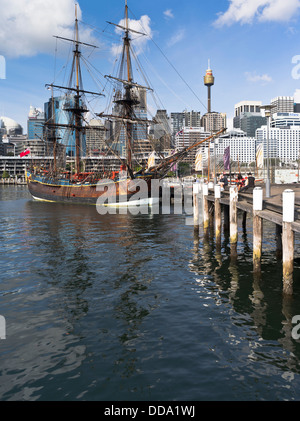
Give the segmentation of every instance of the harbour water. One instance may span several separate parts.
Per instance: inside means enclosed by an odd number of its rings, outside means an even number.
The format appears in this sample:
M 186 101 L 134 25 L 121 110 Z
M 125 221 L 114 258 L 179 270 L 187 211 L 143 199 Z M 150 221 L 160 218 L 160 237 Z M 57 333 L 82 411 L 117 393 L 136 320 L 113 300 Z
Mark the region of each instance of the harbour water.
M 6 337 L 0 340 L 0 401 L 188 401 L 276 401 L 300 399 L 300 339 L 292 338 L 293 316 L 300 314 L 300 244 L 297 236 L 295 246 L 294 295 L 289 299 L 282 294 L 282 265 L 275 252 L 275 226 L 264 222 L 264 239 L 261 277 L 254 277 L 252 269 L 252 232 L 250 219 L 244 232 L 240 222 L 237 260 L 231 258 L 228 236 L 223 235 L 221 252 L 216 251 L 213 234 L 206 239 L 201 232 L 195 236 L 193 226 L 185 224 L 185 215 L 99 215 L 94 207 L 35 202 L 30 197 L 25 186 L 0 186 L 0 226 L 1 250 L 0 313 L 6 320 Z

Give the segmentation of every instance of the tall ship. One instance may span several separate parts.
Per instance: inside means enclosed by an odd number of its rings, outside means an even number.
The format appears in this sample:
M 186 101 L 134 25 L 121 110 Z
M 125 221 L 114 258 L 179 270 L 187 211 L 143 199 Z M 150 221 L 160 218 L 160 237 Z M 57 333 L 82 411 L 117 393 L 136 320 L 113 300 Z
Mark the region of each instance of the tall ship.
M 29 191 L 34 199 L 43 201 L 91 204 L 96 204 L 102 195 L 109 199 L 109 194 L 113 196 L 109 203 L 115 205 L 127 203 L 140 191 L 142 182 L 146 186 L 147 192 L 145 200 L 150 204 L 160 198 L 152 195 L 151 184 L 152 180 L 161 180 L 165 178 L 174 165 L 185 158 L 189 152 L 201 144 L 222 133 L 225 129 L 213 135 L 179 151 L 175 151 L 167 157 L 160 156 L 158 163 L 151 163 L 151 155 L 148 160 L 141 159 L 139 163 L 134 154 L 134 129 L 138 126 L 149 126 L 149 120 L 136 112 L 137 107 L 141 100 L 139 92 L 152 91 L 148 83 L 143 85 L 134 81 L 132 58 L 135 54 L 132 48 L 132 34 L 145 35 L 130 28 L 128 14 L 128 4 L 125 0 L 125 8 L 124 25 L 108 23 L 117 27 L 123 34 L 123 42 L 116 76 L 108 75 L 104 77 L 114 84 L 113 110 L 110 114 L 98 113 L 97 118 L 104 119 L 116 129 L 112 133 L 118 133 L 118 139 L 104 139 L 106 153 L 114 157 L 119 164 L 118 170 L 110 168 L 109 161 L 103 159 L 99 165 L 90 171 L 86 171 L 84 167 L 84 142 L 86 133 L 94 131 L 96 136 L 100 136 L 107 126 L 91 125 L 86 118 L 88 111 L 86 98 L 87 94 L 103 96 L 102 92 L 85 91 L 82 82 L 81 63 L 83 59 L 81 48 L 85 46 L 95 47 L 79 40 L 79 26 L 76 6 L 75 15 L 74 39 L 59 37 L 65 41 L 72 43 L 72 63 L 68 86 L 63 86 L 52 84 L 46 85 L 52 92 L 52 97 L 49 103 L 50 117 L 44 124 L 44 132 L 45 142 L 51 145 L 53 153 L 53 160 L 47 165 L 38 167 L 34 165 L 26 169 L 25 175 Z M 69 117 L 67 122 L 56 121 L 54 89 L 62 90 L 65 96 L 64 109 Z M 74 165 L 66 164 L 65 150 L 61 146 L 61 134 L 67 131 L 75 142 L 73 157 Z M 116 144 L 120 144 L 120 132 L 124 138 L 122 150 L 114 148 Z

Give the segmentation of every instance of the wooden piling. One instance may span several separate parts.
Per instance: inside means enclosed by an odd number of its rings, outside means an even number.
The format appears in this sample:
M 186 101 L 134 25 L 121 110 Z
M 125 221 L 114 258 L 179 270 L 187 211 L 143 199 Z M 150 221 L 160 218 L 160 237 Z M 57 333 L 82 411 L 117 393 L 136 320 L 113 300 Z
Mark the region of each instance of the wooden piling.
M 199 196 L 198 198 L 199 192 L 199 183 L 193 183 L 193 205 L 194 223 L 194 230 L 199 229 Z
M 203 193 L 203 224 L 204 230 L 207 230 L 209 226 L 209 206 L 207 198 L 208 194 L 208 186 L 207 184 L 203 184 L 202 195 Z
M 294 212 L 295 194 L 293 190 L 287 189 L 283 193 L 282 197 L 283 199 L 283 206 L 282 229 L 282 252 L 283 274 L 283 293 L 289 295 L 293 293 L 293 272 L 294 250 L 294 233 L 292 229 L 292 222 L 294 222 Z
M 214 205 L 215 227 L 215 233 L 216 243 L 217 247 L 220 247 L 221 243 L 221 206 L 220 202 L 221 196 L 221 188 L 219 185 L 215 185 L 214 190 L 214 196 L 215 198 Z
M 231 248 L 232 252 L 236 253 L 236 248 L 238 239 L 237 218 L 237 207 L 238 195 L 238 191 L 236 186 L 231 186 L 230 189 L 230 238 Z
M 261 268 L 262 243 L 263 229 L 263 224 L 262 219 L 260 216 L 260 212 L 263 208 L 263 191 L 261 187 L 256 187 L 253 191 L 253 268 L 254 272 L 260 272 Z

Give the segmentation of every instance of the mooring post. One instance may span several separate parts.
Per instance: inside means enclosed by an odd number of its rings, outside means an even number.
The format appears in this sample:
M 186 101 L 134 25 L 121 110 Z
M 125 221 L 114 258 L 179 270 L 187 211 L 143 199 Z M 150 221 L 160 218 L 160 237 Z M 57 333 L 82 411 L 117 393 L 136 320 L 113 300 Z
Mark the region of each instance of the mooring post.
M 255 187 L 253 190 L 253 268 L 255 272 L 259 272 L 261 268 L 260 263 L 261 265 L 262 246 L 263 226 L 262 219 L 259 214 L 259 211 L 262 211 L 263 207 L 263 189 L 260 187 Z
M 282 250 L 283 272 L 283 292 L 286 294 L 293 294 L 293 281 L 294 247 L 294 233 L 292 229 L 292 222 L 294 222 L 294 215 L 295 193 L 293 190 L 285 189 L 282 196 L 283 202 L 282 232 Z
M 236 248 L 238 239 L 237 218 L 237 207 L 238 195 L 238 191 L 236 186 L 231 186 L 230 189 L 230 241 L 232 248 L 231 247 L 232 252 L 236 253 Z
M 199 225 L 199 196 L 198 198 L 199 190 L 199 183 L 193 183 L 193 205 L 194 223 L 194 229 L 198 229 Z
M 203 197 L 203 226 L 205 230 L 207 230 L 209 226 L 209 209 L 207 197 L 208 195 L 208 184 L 203 184 L 203 191 L 202 189 Z
M 215 201 L 214 199 L 215 206 L 214 210 L 215 218 L 215 232 L 216 242 L 217 246 L 220 246 L 221 242 L 221 206 L 220 202 L 221 196 L 221 186 L 219 185 L 215 185 L 214 190 L 214 195 Z

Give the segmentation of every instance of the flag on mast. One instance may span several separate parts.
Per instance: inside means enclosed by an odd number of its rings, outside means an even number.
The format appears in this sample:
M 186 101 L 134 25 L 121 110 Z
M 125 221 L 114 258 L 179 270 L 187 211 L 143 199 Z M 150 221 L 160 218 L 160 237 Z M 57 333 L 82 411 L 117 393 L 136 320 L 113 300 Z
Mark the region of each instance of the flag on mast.
M 203 159 L 201 150 L 200 150 L 196 153 L 195 160 L 195 171 L 202 171 L 203 169 Z
M 26 156 L 27 155 L 31 153 L 29 149 L 26 149 L 26 150 L 20 153 L 20 157 Z
M 224 153 L 223 159 L 224 161 L 224 170 L 230 170 L 230 146 L 229 146 L 225 148 Z
M 258 145 L 256 151 L 256 164 L 258 168 L 263 168 L 264 155 L 263 154 L 263 145 L 262 143 Z
M 155 166 L 155 151 L 154 151 L 149 155 L 148 160 L 148 169 L 154 166 Z

